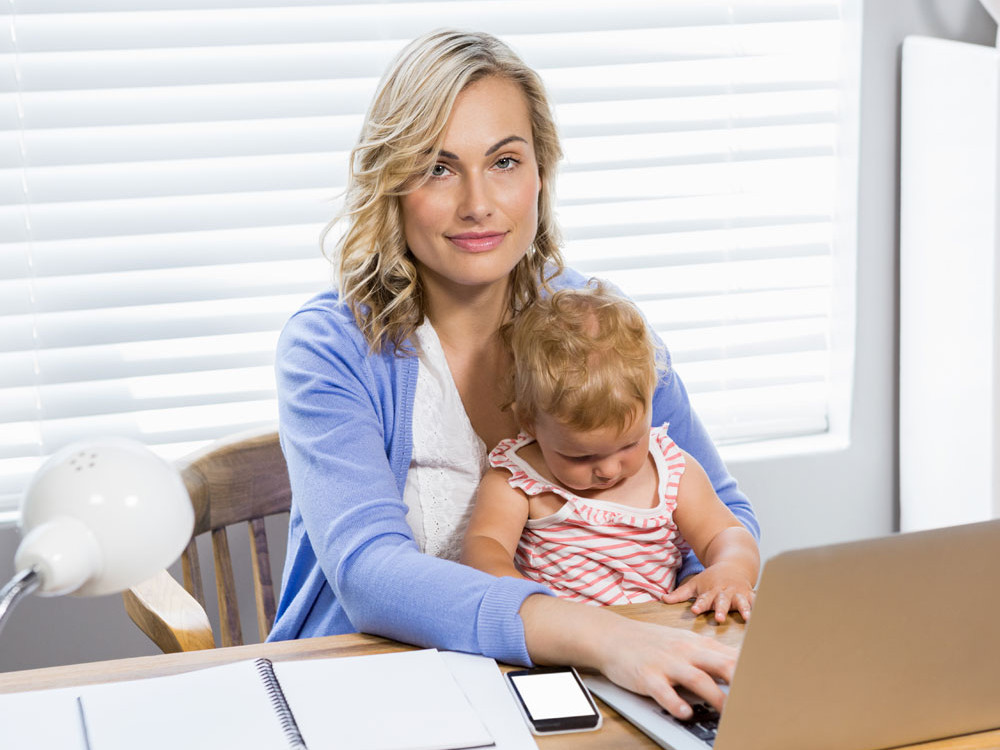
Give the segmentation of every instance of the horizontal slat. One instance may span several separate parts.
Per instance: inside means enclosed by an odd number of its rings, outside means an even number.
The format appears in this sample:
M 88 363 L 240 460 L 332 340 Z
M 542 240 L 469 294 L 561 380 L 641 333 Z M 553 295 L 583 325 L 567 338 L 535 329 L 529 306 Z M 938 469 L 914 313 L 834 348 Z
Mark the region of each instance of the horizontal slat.
M 820 351 L 790 352 L 742 357 L 734 356 L 723 361 L 715 360 L 678 362 L 676 366 L 682 374 L 686 387 L 701 394 L 723 393 L 727 394 L 752 389 L 769 388 L 774 389 L 819 383 L 826 384 L 829 371 L 829 354 L 825 349 Z M 737 410 L 743 406 L 734 406 Z
M 733 322 L 755 323 L 821 316 L 829 313 L 831 302 L 831 289 L 804 288 L 796 290 L 786 289 L 745 293 L 731 293 L 700 297 L 680 297 L 670 300 L 649 300 L 639 303 L 650 322 L 667 340 L 674 329 L 705 328 Z
M 216 373 L 192 373 L 183 375 L 155 376 L 117 381 L 105 381 L 7 389 L 0 390 L 0 409 L 12 423 L 27 422 L 44 413 L 46 421 L 89 416 L 100 417 L 134 411 L 206 405 L 274 398 L 273 376 L 269 367 L 246 370 L 227 370 L 218 374 L 228 379 L 220 383 Z
M 835 160 L 818 147 L 815 153 L 774 158 L 771 154 L 743 161 L 737 156 L 727 161 L 720 154 L 720 161 L 614 170 L 563 173 L 558 179 L 561 206 L 613 201 L 648 201 L 663 198 L 694 198 L 707 206 L 715 195 L 731 205 L 728 194 L 765 195 L 784 192 L 790 183 L 800 186 L 798 198 L 800 204 L 808 197 L 813 197 L 816 205 L 822 205 L 836 170 Z M 572 226 L 572 219 L 566 219 L 567 226 Z
M 563 140 L 609 133 L 638 133 L 705 130 L 709 129 L 774 124 L 828 122 L 837 119 L 838 93 L 832 89 L 807 91 L 747 92 L 721 95 L 679 96 L 662 99 L 617 100 L 612 107 L 605 102 L 560 103 L 555 108 Z
M 796 180 L 772 183 L 778 193 L 761 193 L 762 177 L 755 181 L 748 165 L 725 165 L 728 181 L 720 186 L 717 179 L 704 188 L 748 191 L 743 193 L 690 197 L 681 176 L 694 178 L 695 170 L 687 167 L 670 168 L 677 182 L 659 186 L 653 197 L 635 188 L 627 198 L 611 193 L 596 195 L 585 186 L 578 187 L 577 198 L 561 200 L 560 217 L 569 239 L 770 224 L 828 221 L 836 168 L 832 158 L 794 159 L 757 162 L 771 180 Z M 30 217 L 34 240 L 40 241 L 164 232 L 216 231 L 244 227 L 315 223 L 317 232 L 336 211 L 337 202 L 333 189 L 311 189 L 93 201 L 32 204 Z M 26 220 L 21 206 L 0 207 L 0 236 L 17 236 Z
M 145 87 L 29 92 L 15 98 L 13 94 L 0 95 L 0 128 L 17 129 L 23 121 L 32 128 L 104 126 L 114 123 L 147 124 L 363 114 L 378 78 L 358 79 L 268 82 L 166 87 Z M 805 53 L 792 57 L 759 57 L 736 60 L 668 62 L 586 68 L 560 68 L 541 71 L 553 101 L 560 104 L 600 101 L 608 103 L 624 100 L 740 94 L 763 92 L 835 90 L 837 73 Z
M 49 348 L 0 353 L 0 389 L 108 379 L 113 380 L 150 375 L 189 373 L 227 368 L 271 365 L 279 331 L 269 330 L 260 332 L 121 343 L 97 346 Z
M 663 199 L 639 199 L 627 202 L 581 203 L 574 205 L 560 205 L 559 215 L 567 240 L 626 237 L 636 234 L 640 235 L 761 226 L 808 224 L 831 221 L 830 204 L 808 190 L 796 193 L 783 191 L 767 196 L 753 194 Z M 832 186 L 816 185 L 821 189 Z
M 289 295 L 285 297 L 265 297 L 204 302 L 130 307 L 92 311 L 83 317 L 75 311 L 55 313 L 39 316 L 12 316 L 5 319 L 0 331 L 0 352 L 8 352 L 30 350 L 41 344 L 46 347 L 61 348 L 168 339 L 279 330 L 290 315 L 312 295 L 308 293 Z
M 343 184 L 347 171 L 348 153 L 360 128 L 360 117 L 173 126 L 146 126 L 131 128 L 93 128 L 29 131 L 23 145 L 16 133 L 0 134 L 3 161 L 0 170 L 0 201 L 17 202 L 26 191 L 36 200 L 66 200 L 60 194 L 81 194 L 96 200 L 102 195 L 82 193 L 82 185 L 88 176 L 92 188 L 102 189 L 106 183 L 128 185 L 139 174 L 150 175 L 141 193 L 171 194 L 181 188 L 174 184 L 182 177 L 205 177 L 210 183 L 198 191 L 213 192 L 211 184 L 230 186 L 247 180 L 249 190 L 265 171 L 264 190 L 279 180 L 297 179 L 293 186 Z M 837 140 L 834 122 L 742 126 L 737 122 L 717 124 L 721 127 L 659 130 L 640 133 L 613 121 L 603 133 L 563 139 L 564 158 L 563 171 L 575 172 L 610 167 L 708 163 L 724 160 L 749 161 L 767 156 L 832 153 Z M 79 150 L 81 139 L 89 142 L 86 152 Z
M 270 398 L 265 400 L 149 410 L 99 416 L 91 416 L 26 423 L 10 422 L 0 434 L 0 460 L 34 456 L 40 444 L 47 453 L 69 443 L 97 436 L 112 435 L 133 439 L 149 444 L 217 439 L 233 433 L 273 423 L 278 419 L 275 399 Z
M 635 234 L 625 237 L 615 247 L 615 253 L 609 253 L 609 238 L 579 239 L 568 242 L 565 249 L 567 257 L 572 257 L 574 266 L 593 274 L 607 269 L 642 268 L 654 263 L 659 266 L 759 258 L 794 257 L 829 253 L 832 240 L 832 225 L 827 222 L 784 225 L 742 227 L 655 234 Z
M 822 433 L 828 429 L 827 404 L 829 386 L 825 383 L 790 385 L 692 395 L 692 405 L 707 426 L 713 440 L 721 442 L 739 442 L 756 439 L 761 435 L 795 436 Z
M 32 168 L 24 175 L 21 169 L 0 170 L 0 200 L 6 194 L 14 197 L 15 203 L 21 197 L 22 178 L 26 183 L 27 195 L 38 205 L 83 201 L 99 201 L 260 191 L 273 192 L 288 190 L 324 189 L 332 192 L 331 175 L 346 175 L 348 164 L 347 153 L 333 153 L 269 155 L 246 158 L 171 160 L 140 163 L 87 164 L 77 166 Z
M 639 300 L 673 298 L 690 298 L 729 293 L 824 288 L 829 282 L 831 269 L 829 257 L 813 257 L 774 259 L 669 267 L 664 267 L 664 273 L 657 273 L 657 267 L 604 273 L 602 277 L 623 289 L 631 296 Z
M 181 232 L 26 243 L 0 243 L 0 279 L 21 278 L 25 286 L 29 265 L 33 277 L 64 276 L 182 267 L 192 268 L 265 262 L 278 257 L 292 261 L 315 259 L 319 256 L 319 224 L 306 224 L 186 233 Z M 659 266 L 758 257 L 780 257 L 829 253 L 833 226 L 828 222 L 767 225 L 654 234 L 630 234 L 609 253 L 609 239 L 602 237 L 569 241 L 564 251 L 578 269 L 594 273 L 610 268 L 644 267 L 653 258 Z
M 37 241 L 30 243 L 0 243 L 0 265 L 8 258 L 11 275 L 23 276 L 27 271 L 27 260 L 30 256 L 32 274 L 36 277 L 63 276 L 183 267 L 191 268 L 264 262 L 280 258 L 292 261 L 315 259 L 319 254 L 319 224 L 304 224 L 199 232 L 177 232 L 109 237 L 105 236 L 53 241 Z
M 664 341 L 670 352 L 674 363 L 685 369 L 691 362 L 725 361 L 731 358 L 776 354 L 826 351 L 828 344 L 829 319 L 825 315 L 787 320 L 747 323 L 731 323 L 705 328 L 673 330 L 664 336 Z
M 52 312 L 96 310 L 197 301 L 205 301 L 293 294 L 297 292 L 307 295 L 325 286 L 328 278 L 326 261 L 319 260 L 279 261 L 231 266 L 205 266 L 196 269 L 183 268 L 35 279 L 27 310 L 10 310 L 6 291 L 9 283 L 0 281 L 0 314 L 14 313 L 43 315 Z
M 69 165 L 148 162 L 159 160 L 220 159 L 244 156 L 314 153 L 344 151 L 351 147 L 361 129 L 363 116 L 359 113 L 352 115 L 209 122 L 34 129 L 27 131 L 0 131 L 0 168 L 20 167 L 23 161 L 30 169 Z M 87 142 L 87 149 L 79 149 L 80 142 Z M 342 182 L 345 174 L 334 177 Z
M 250 284 L 265 283 L 253 277 L 252 269 L 268 269 L 266 259 L 275 256 L 277 248 L 303 270 L 295 284 L 321 283 L 329 277 L 326 262 L 318 259 L 317 227 L 298 228 L 310 241 L 288 247 L 280 243 L 290 228 L 278 227 L 268 231 L 219 233 L 215 236 L 171 235 L 43 243 L 33 246 L 34 282 L 22 277 L 0 282 L 0 308 L 28 313 L 38 289 L 44 289 L 49 276 L 65 279 L 74 275 L 87 275 L 93 283 L 95 274 L 101 274 L 111 283 L 146 278 L 154 288 L 161 278 L 148 273 L 174 267 L 198 269 L 194 286 L 233 274 L 246 274 Z M 565 253 L 576 269 L 598 276 L 626 270 L 746 260 L 813 257 L 830 253 L 831 228 L 829 223 L 777 226 L 765 226 L 624 237 L 613 240 L 602 238 L 570 242 Z M 29 247 L 1 246 L 0 258 L 10 258 L 11 270 L 22 270 Z M 212 261 L 244 262 L 250 268 L 241 272 L 239 265 L 231 268 Z M 134 253 L 134 247 L 143 247 L 144 253 Z M 126 271 L 146 272 L 129 276 Z
M 229 9 L 134 12 L 63 12 L 57 16 L 19 11 L 17 19 L 17 47 L 23 52 L 119 48 L 225 46 L 229 44 L 347 42 L 359 39 L 410 39 L 423 31 L 446 25 L 461 28 L 487 28 L 499 35 L 554 32 L 567 33 L 614 29 L 619 30 L 758 23 L 779 20 L 836 19 L 839 5 L 832 0 L 774 0 L 763 2 L 705 0 L 665 3 L 660 0 L 633 0 L 616 3 L 612 14 L 604 2 L 573 0 L 548 0 L 542 4 L 531 0 L 479 1 L 475 2 L 378 3 L 330 4 L 317 7 L 267 8 L 241 7 L 238 24 L 234 24 Z M 5 38 L 0 51 L 10 50 L 11 42 Z
M 831 123 L 742 128 L 737 126 L 721 129 L 674 132 L 611 134 L 572 139 L 563 143 L 567 164 L 563 171 L 577 172 L 626 165 L 679 164 L 701 164 L 721 161 L 754 162 L 766 156 L 781 157 L 809 154 L 833 154 L 836 146 L 836 127 Z M 613 161 L 608 158 L 613 153 Z
M 12 422 L 28 421 L 36 417 L 39 407 L 46 421 L 90 416 L 103 418 L 108 415 L 155 409 L 177 408 L 272 399 L 276 398 L 273 367 L 269 362 L 266 366 L 148 376 L 115 380 L 75 382 L 0 390 L 0 411 Z
M 176 87 L 160 89 L 141 88 L 106 90 L 86 90 L 31 93 L 18 97 L 12 94 L 0 94 L 0 129 L 17 129 L 23 124 L 32 129 L 126 125 L 139 125 L 252 120 L 276 118 L 326 116 L 364 113 L 377 79 L 358 79 L 341 81 L 265 83 Z
M 378 78 L 404 42 L 400 40 L 377 40 L 310 43 L 233 44 L 224 47 L 200 46 L 76 50 L 68 52 L 21 52 L 11 64 L 16 65 L 23 92 L 72 89 L 153 87 L 349 78 Z M 836 20 L 742 25 L 646 28 L 630 30 L 628 45 L 622 45 L 619 32 L 611 30 L 557 34 L 507 35 L 507 39 L 533 67 L 543 70 L 555 68 L 623 65 L 653 62 L 791 54 L 804 50 L 815 51 L 836 42 Z M 585 58 L 579 55 L 580 48 L 588 50 Z
M 278 155 L 238 158 L 76 166 L 0 170 L 0 201 L 19 206 L 26 195 L 39 206 L 94 201 L 135 200 L 242 193 L 323 190 L 333 193 L 343 187 L 330 176 L 347 173 L 347 153 L 328 154 Z M 688 151 L 669 155 L 669 144 L 643 158 L 642 153 L 598 141 L 593 145 L 605 159 L 618 156 L 612 161 L 569 163 L 558 178 L 558 190 L 564 203 L 615 196 L 622 200 L 631 196 L 649 198 L 673 195 L 702 195 L 724 192 L 761 190 L 761 175 L 774 175 L 764 187 L 809 174 L 811 178 L 801 189 L 814 191 L 827 182 L 834 167 L 834 144 L 818 131 L 813 139 L 804 134 L 801 141 L 781 145 L 778 133 L 771 143 L 743 147 L 736 141 L 728 152 L 724 143 L 702 143 L 702 151 L 689 146 Z
M 0 168 L 40 167 L 111 162 L 139 162 L 163 159 L 186 159 L 346 151 L 353 145 L 363 121 L 362 114 L 289 117 L 276 109 L 271 117 L 254 120 L 203 121 L 184 123 L 34 128 L 28 131 L 0 130 Z M 837 92 L 831 91 L 761 92 L 729 96 L 677 97 L 670 100 L 619 100 L 611 108 L 605 103 L 556 104 L 555 111 L 560 127 L 563 144 L 572 161 L 580 161 L 592 143 L 583 140 L 578 147 L 576 139 L 643 133 L 649 135 L 655 147 L 662 148 L 661 138 L 670 144 L 669 133 L 696 134 L 701 131 L 736 129 L 736 139 L 744 128 L 833 123 L 837 117 Z M 343 174 L 333 175 L 332 180 L 343 182 Z M 87 149 L 79 149 L 80 142 L 87 142 Z
M 237 228 L 258 227 L 312 223 L 315 227 L 313 238 L 336 212 L 338 206 L 334 189 L 311 189 L 262 192 L 60 203 L 31 204 L 30 214 L 33 240 L 45 242 L 90 237 L 94 238 L 144 234 L 226 230 Z M 0 207 L 0 237 L 18 237 L 17 231 L 24 226 L 24 208 L 17 206 Z

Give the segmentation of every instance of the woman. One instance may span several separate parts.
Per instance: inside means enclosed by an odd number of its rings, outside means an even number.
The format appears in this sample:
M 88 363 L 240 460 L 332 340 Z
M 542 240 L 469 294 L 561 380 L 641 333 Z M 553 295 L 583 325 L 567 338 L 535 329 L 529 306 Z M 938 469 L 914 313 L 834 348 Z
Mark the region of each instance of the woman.
M 397 57 L 380 84 L 353 156 L 344 214 L 345 232 L 337 246 L 339 289 L 315 297 L 290 319 L 280 339 L 277 360 L 281 438 L 292 484 L 293 502 L 281 600 L 271 640 L 364 631 L 419 645 L 485 654 L 512 663 L 559 663 L 598 668 L 621 685 L 651 695 L 676 716 L 691 715 L 672 687 L 681 683 L 720 707 L 724 697 L 713 678 L 730 679 L 735 662 L 734 650 L 687 632 L 627 620 L 609 611 L 556 599 L 538 583 L 506 577 L 497 578 L 454 562 L 477 485 L 487 466 L 486 449 L 518 433 L 512 414 L 501 410 L 500 375 L 508 365 L 497 331 L 503 322 L 547 287 L 583 286 L 585 278 L 562 268 L 553 213 L 553 182 L 560 149 L 544 90 L 537 76 L 501 42 L 485 34 L 439 31 L 415 40 Z M 721 498 L 756 536 L 754 512 L 726 472 L 690 407 L 680 380 L 668 374 L 654 396 L 654 422 L 669 422 L 676 441 L 703 464 Z M 697 574 L 675 592 L 678 602 L 697 592 Z M 696 574 L 701 566 L 691 559 L 681 575 Z

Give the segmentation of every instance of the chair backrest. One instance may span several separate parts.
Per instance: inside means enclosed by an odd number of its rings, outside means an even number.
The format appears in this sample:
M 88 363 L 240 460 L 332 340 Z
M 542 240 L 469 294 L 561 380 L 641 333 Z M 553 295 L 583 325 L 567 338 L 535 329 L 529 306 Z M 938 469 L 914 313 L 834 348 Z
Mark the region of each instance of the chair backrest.
M 291 496 L 287 469 L 275 431 L 240 434 L 214 443 L 177 463 L 196 513 L 192 538 L 181 557 L 184 587 L 204 612 L 205 598 L 196 538 L 208 532 L 211 536 L 219 613 L 221 646 L 242 645 L 243 640 L 227 527 L 246 522 L 248 527 L 258 630 L 261 641 L 266 637 L 274 621 L 276 606 L 264 518 L 289 511 Z M 203 630 L 208 621 L 195 612 L 195 618 L 178 616 L 178 600 L 187 598 L 182 592 L 165 590 L 164 585 L 177 585 L 165 574 L 125 593 L 126 610 L 138 626 L 166 652 L 209 647 L 212 642 L 205 633 L 186 639 L 173 633 L 176 623 L 198 621 L 194 627 L 181 627 L 179 631 Z

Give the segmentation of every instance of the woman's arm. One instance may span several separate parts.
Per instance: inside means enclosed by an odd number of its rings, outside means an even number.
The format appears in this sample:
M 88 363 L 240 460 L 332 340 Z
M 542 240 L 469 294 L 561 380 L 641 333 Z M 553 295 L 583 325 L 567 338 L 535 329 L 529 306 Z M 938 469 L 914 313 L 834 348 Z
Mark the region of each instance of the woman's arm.
M 665 602 L 674 603 L 697 597 L 691 609 L 696 615 L 714 608 L 717 621 L 723 622 L 731 607 L 737 609 L 744 618 L 748 620 L 754 597 L 753 588 L 758 578 L 760 562 L 756 541 L 717 497 L 703 469 L 690 455 L 685 455 L 686 466 L 679 483 L 676 507 L 673 518 L 681 534 L 706 567 L 704 571 L 693 576 L 664 597 Z
M 423 646 L 486 654 L 511 663 L 530 664 L 518 610 L 527 595 L 549 592 L 544 586 L 523 579 L 497 578 L 459 564 L 420 553 L 408 525 L 402 494 L 411 453 L 407 402 L 401 402 L 415 382 L 415 369 L 407 376 L 405 361 L 370 353 L 349 315 L 334 303 L 300 312 L 288 323 L 279 343 L 277 366 L 281 436 L 293 492 L 292 535 L 284 579 L 295 584 L 284 592 L 275 631 L 283 638 L 360 630 Z
M 510 476 L 509 471 L 494 468 L 487 472 L 479 487 L 475 504 L 464 539 L 461 562 L 496 576 L 523 577 L 514 564 L 514 558 L 521 533 L 529 516 L 528 500 L 522 492 L 510 486 L 506 478 Z
M 653 425 L 669 423 L 669 434 L 679 447 L 692 456 L 702 467 L 717 497 L 757 542 L 760 537 L 760 528 L 751 503 L 739 489 L 735 480 L 728 472 L 711 439 L 691 407 L 687 392 L 678 374 L 671 368 L 661 381 L 654 394 L 653 407 Z M 705 569 L 693 551 L 686 556 L 677 580 L 681 582 Z

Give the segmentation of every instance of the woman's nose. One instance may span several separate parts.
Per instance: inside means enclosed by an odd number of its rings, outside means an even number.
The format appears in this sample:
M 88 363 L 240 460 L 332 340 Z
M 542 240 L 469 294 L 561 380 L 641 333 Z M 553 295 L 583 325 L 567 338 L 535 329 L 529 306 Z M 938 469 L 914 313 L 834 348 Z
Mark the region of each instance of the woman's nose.
M 468 221 L 479 222 L 492 215 L 492 204 L 489 189 L 483 176 L 471 174 L 465 177 L 462 184 L 462 192 L 458 208 L 460 219 Z

